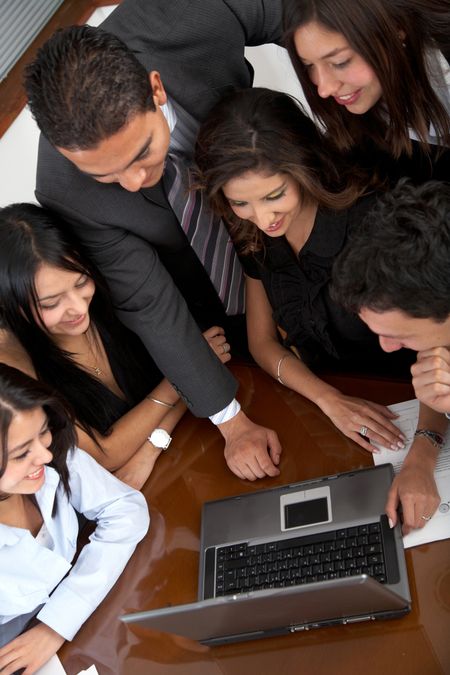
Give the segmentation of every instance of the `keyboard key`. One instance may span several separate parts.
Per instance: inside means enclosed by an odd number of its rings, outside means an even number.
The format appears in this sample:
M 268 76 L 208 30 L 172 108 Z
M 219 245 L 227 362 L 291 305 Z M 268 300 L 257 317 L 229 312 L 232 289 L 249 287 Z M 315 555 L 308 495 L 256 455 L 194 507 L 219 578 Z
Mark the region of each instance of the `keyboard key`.
M 382 552 L 382 548 L 381 544 L 370 544 L 372 545 L 367 545 L 365 548 L 365 553 L 367 554 L 380 553 Z

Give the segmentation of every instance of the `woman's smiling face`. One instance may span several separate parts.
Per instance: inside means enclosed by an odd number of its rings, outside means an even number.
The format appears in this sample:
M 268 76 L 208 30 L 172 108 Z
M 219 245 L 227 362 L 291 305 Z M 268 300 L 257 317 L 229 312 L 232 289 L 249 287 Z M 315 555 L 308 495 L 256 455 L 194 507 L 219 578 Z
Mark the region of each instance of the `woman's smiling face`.
M 88 275 L 60 268 L 43 263 L 39 268 L 35 276 L 35 287 L 37 298 L 37 307 L 41 320 L 50 334 L 56 336 L 72 336 L 79 335 L 87 330 L 90 324 L 89 307 L 95 291 L 95 285 L 93 281 Z
M 344 106 L 352 114 L 364 114 L 376 104 L 382 96 L 381 85 L 374 71 L 362 57 L 353 50 L 342 34 L 329 30 L 314 20 L 298 28 L 295 33 L 295 44 L 297 53 L 306 68 L 311 80 L 316 87 L 320 97 L 324 98 L 333 97 L 337 104 Z
M 45 481 L 45 467 L 52 459 L 52 454 L 49 449 L 52 439 L 52 435 L 48 427 L 47 417 L 43 409 L 39 407 L 31 410 L 15 412 L 9 427 L 7 441 L 7 464 L 4 472 L 0 479 L 0 492 L 4 494 L 34 494 L 41 488 Z
M 298 217 L 302 206 L 299 188 L 295 180 L 287 174 L 278 173 L 271 175 L 255 171 L 249 171 L 228 181 L 222 188 L 223 193 L 235 215 L 241 219 L 250 221 L 268 236 L 275 237 L 286 235 L 291 225 Z

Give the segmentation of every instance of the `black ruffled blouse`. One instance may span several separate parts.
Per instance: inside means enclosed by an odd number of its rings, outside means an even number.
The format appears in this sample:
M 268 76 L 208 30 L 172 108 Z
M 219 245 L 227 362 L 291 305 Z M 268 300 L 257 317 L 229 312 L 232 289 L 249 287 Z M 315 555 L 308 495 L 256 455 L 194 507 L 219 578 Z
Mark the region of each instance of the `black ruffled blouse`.
M 285 346 L 295 346 L 304 361 L 311 367 L 329 368 L 333 370 L 379 373 L 380 369 L 387 374 L 404 375 L 408 378 L 410 365 L 414 360 L 414 354 L 405 350 L 387 355 L 380 347 L 378 339 L 358 317 L 345 311 L 330 298 L 329 290 L 333 261 L 343 248 L 352 229 L 358 226 L 364 216 L 374 203 L 375 197 L 364 197 L 348 210 L 340 212 L 319 208 L 311 234 L 297 256 L 284 236 L 275 238 L 263 235 L 264 249 L 252 256 L 241 257 L 246 274 L 254 278 L 261 279 L 272 307 L 274 320 L 287 334 Z

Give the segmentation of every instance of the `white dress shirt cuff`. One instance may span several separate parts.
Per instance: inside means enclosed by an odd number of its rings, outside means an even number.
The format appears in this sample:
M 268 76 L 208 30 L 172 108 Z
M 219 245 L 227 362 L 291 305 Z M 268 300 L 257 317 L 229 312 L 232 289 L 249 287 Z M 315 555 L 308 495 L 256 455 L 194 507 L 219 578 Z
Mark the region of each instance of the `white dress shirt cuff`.
M 218 425 L 228 421 L 235 417 L 241 409 L 239 402 L 234 398 L 226 407 L 217 413 L 209 417 L 209 418 L 213 424 Z

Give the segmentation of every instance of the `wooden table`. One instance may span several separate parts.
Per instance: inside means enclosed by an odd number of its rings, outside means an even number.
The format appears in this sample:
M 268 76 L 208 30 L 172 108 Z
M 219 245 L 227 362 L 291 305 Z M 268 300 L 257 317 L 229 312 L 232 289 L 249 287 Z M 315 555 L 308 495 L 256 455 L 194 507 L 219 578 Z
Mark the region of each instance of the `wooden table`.
M 305 633 L 210 648 L 179 637 L 125 625 L 116 618 L 123 613 L 195 601 L 197 594 L 198 555 L 201 504 L 208 500 L 370 465 L 371 456 L 337 431 L 330 421 L 311 403 L 276 382 L 255 366 L 237 364 L 232 367 L 241 384 L 239 398 L 245 411 L 256 421 L 277 430 L 283 447 L 280 477 L 251 483 L 240 480 L 228 470 L 223 457 L 223 441 L 210 422 L 187 415 L 178 426 L 170 450 L 160 458 L 152 475 L 143 490 L 150 504 L 151 526 L 115 587 L 73 640 L 61 649 L 60 656 L 69 675 L 95 663 L 100 675 L 327 675 L 331 672 L 335 675 L 439 675 L 450 673 L 450 539 L 406 551 L 412 598 L 412 613 L 401 619 L 319 629 Z M 413 392 L 408 384 L 336 377 L 332 382 L 346 392 L 387 404 L 410 398 Z

